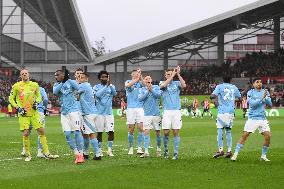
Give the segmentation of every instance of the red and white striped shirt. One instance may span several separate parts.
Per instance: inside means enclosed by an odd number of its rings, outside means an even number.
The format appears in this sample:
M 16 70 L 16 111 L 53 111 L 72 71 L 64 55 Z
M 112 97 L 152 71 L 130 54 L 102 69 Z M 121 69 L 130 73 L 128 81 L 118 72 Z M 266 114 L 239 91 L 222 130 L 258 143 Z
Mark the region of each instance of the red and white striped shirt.
M 241 106 L 244 110 L 246 108 L 247 109 L 248 108 L 248 104 L 246 99 L 243 99 L 242 102 Z
M 204 103 L 203 107 L 205 108 L 203 109 L 209 109 L 210 105 L 209 101 L 207 100 L 205 100 Z

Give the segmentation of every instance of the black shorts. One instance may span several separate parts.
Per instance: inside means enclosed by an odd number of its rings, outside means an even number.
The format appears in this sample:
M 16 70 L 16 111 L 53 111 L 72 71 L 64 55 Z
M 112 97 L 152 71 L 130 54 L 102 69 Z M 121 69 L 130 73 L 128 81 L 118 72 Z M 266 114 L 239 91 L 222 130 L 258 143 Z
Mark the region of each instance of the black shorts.
M 243 112 L 247 112 L 247 108 L 243 108 Z
M 204 112 L 209 112 L 209 109 L 208 108 L 204 108 L 203 111 Z

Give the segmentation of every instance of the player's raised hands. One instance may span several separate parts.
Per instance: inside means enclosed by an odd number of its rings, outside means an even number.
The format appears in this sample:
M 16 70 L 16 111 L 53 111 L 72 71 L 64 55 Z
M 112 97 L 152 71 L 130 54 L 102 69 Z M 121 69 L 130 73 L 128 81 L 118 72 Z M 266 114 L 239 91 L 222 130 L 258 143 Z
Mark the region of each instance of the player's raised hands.
M 107 82 L 107 86 L 111 85 L 110 84 L 110 75 L 108 75 Z
M 263 95 L 262 99 L 265 99 L 267 95 L 268 91 L 269 90 L 265 89 Z
M 175 77 L 173 76 L 177 75 L 178 71 L 177 67 L 173 69 L 175 70 L 172 71 L 172 75 L 170 76 Z
M 148 90 L 151 91 L 153 87 L 152 88 L 152 83 L 150 82 L 149 81 L 146 85 Z
M 180 70 L 181 72 L 180 66 L 178 66 L 175 68 L 176 70 L 177 75 L 180 75 Z
M 143 80 L 141 72 L 141 70 L 142 69 L 138 68 L 135 75 L 135 79 L 136 81 Z
M 142 76 L 142 71 L 139 67 L 137 70 L 137 78 L 142 79 L 143 79 Z

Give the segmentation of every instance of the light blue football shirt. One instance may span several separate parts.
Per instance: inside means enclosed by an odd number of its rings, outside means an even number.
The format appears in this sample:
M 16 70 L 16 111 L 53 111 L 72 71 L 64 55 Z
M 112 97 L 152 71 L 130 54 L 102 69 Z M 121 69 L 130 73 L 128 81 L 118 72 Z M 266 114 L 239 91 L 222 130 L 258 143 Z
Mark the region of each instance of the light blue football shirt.
M 162 92 L 162 101 L 163 109 L 166 110 L 179 110 L 181 109 L 180 94 L 181 89 L 181 85 L 180 81 L 171 81 L 165 88 L 161 88 Z M 160 86 L 163 82 L 165 81 L 160 81 Z
M 98 115 L 111 115 L 113 114 L 112 109 L 112 100 L 113 98 L 117 93 L 114 85 L 108 85 L 110 86 L 99 84 L 98 84 L 93 87 L 93 91 L 95 96 L 95 100 L 97 109 Z
M 140 90 L 143 86 L 141 81 L 137 82 L 133 85 L 130 87 L 125 87 L 126 92 L 127 102 L 127 108 L 143 108 L 143 103 L 139 101 L 138 97 L 139 93 L 139 88 Z M 125 83 L 125 86 L 129 83 L 133 80 L 127 80 Z
M 65 83 L 60 82 L 55 83 L 53 87 L 53 93 L 58 96 L 59 96 L 59 100 L 61 105 L 61 114 L 65 115 L 72 112 L 81 111 L 77 101 L 73 93 L 80 88 L 75 80 L 68 79 Z
M 160 114 L 159 106 L 161 94 L 163 92 L 159 89 L 161 88 L 157 85 L 153 85 L 151 91 L 148 90 L 147 87 L 144 87 L 139 90 L 139 94 L 138 97 L 139 101 L 143 102 L 144 115 L 147 116 L 159 116 Z
M 265 99 L 263 101 L 262 99 L 264 92 L 266 92 L 263 88 L 259 91 L 256 89 L 252 89 L 248 91 L 247 96 L 248 102 L 249 104 L 248 119 L 259 120 L 264 120 L 266 119 L 265 110 L 265 105 L 272 107 L 272 102 L 270 96 L 271 95 L 267 92 L 267 95 Z
M 90 83 L 86 82 L 79 84 L 79 90 L 77 92 L 80 96 L 79 101 L 81 106 L 82 114 L 83 115 L 97 114 L 97 109 L 95 104 L 95 100 L 92 87 L 91 87 Z
M 216 95 L 218 98 L 218 114 L 223 114 L 228 113 L 233 114 L 235 110 L 235 99 L 241 97 L 240 91 L 238 89 L 235 85 L 228 83 L 223 83 L 218 85 L 217 85 L 215 89 L 212 94 Z
M 82 113 L 82 109 L 81 105 L 80 100 L 79 101 L 76 97 L 76 102 L 78 107 L 79 107 L 81 113 Z M 75 96 L 75 98 L 78 93 L 77 89 L 76 91 L 73 92 L 74 96 Z M 79 88 L 80 84 L 79 81 L 75 80 Z
M 48 97 L 46 92 L 44 88 L 40 87 L 38 88 L 40 88 L 40 92 L 42 100 L 39 104 L 38 107 L 38 111 L 43 113 L 44 111 L 45 110 L 46 110 L 48 103 Z

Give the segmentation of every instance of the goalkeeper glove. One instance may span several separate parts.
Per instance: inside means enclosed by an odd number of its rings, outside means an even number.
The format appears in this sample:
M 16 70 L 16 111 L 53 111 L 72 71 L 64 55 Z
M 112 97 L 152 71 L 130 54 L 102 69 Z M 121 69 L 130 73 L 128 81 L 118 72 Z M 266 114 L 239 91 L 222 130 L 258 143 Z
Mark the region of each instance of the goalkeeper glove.
M 35 101 L 32 107 L 34 110 L 37 110 L 39 104 L 36 102 Z
M 27 112 L 25 112 L 27 111 L 23 108 L 18 107 L 17 110 L 17 111 L 20 115 L 25 116 Z

